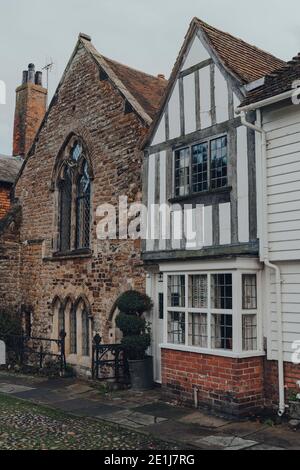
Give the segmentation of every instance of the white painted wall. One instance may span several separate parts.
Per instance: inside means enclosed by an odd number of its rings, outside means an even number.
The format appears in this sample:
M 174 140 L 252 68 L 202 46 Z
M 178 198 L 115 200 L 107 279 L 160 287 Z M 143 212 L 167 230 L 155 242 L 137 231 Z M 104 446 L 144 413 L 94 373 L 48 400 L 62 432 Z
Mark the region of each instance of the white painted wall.
M 248 165 L 247 142 L 247 130 L 245 126 L 237 128 L 237 181 L 238 203 L 238 234 L 239 242 L 249 242 L 249 200 L 248 177 Z
M 192 41 L 190 49 L 186 59 L 183 64 L 181 70 L 184 70 L 189 68 L 193 66 L 210 58 L 209 54 L 197 36 L 196 35 L 193 41 Z
M 298 106 L 289 105 L 272 111 L 264 112 L 263 117 L 264 128 L 267 132 L 268 145 L 267 154 L 267 196 L 268 210 L 266 215 L 268 222 L 268 229 L 270 260 L 279 264 L 282 274 L 283 348 L 285 361 L 291 362 L 293 351 L 292 346 L 295 341 L 300 341 L 300 182 L 300 110 Z M 266 288 L 268 295 L 268 319 L 266 335 L 268 339 L 268 359 L 277 359 L 277 328 L 275 282 L 273 273 L 267 277 Z
M 300 259 L 300 156 L 300 110 L 298 106 L 289 106 L 279 110 L 268 113 L 264 115 L 264 126 L 267 132 L 268 143 L 267 158 L 267 181 L 268 225 L 270 257 L 272 261 L 283 260 L 291 260 Z
M 283 323 L 283 342 L 284 360 L 288 362 L 292 362 L 292 355 L 294 351 L 291 347 L 295 341 L 300 341 L 300 261 L 293 262 L 289 261 L 280 264 L 282 273 L 282 301 Z M 269 329 L 268 335 L 269 339 L 268 344 L 269 347 L 268 358 L 273 360 L 277 359 L 277 327 L 275 281 L 273 273 L 270 277 L 270 284 L 267 286 L 270 293 L 269 314 L 269 321 L 268 325 Z

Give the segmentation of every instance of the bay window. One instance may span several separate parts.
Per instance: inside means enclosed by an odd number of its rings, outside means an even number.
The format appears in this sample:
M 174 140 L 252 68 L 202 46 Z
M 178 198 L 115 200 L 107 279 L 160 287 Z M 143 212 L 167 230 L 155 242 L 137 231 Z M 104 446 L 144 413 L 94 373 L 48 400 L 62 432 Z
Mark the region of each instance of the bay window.
M 258 334 L 259 327 L 258 322 L 257 273 L 245 274 L 238 272 L 209 273 L 166 275 L 167 286 L 166 307 L 167 315 L 166 326 L 167 330 L 166 337 L 168 345 L 178 345 L 196 350 L 207 352 L 218 351 L 222 354 L 258 352 L 259 347 Z

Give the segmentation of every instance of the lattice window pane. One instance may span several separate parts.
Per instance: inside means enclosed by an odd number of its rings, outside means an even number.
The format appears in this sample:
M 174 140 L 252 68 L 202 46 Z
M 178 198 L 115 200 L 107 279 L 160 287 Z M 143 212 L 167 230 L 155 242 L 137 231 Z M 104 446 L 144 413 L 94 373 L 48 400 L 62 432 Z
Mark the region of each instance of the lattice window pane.
M 211 336 L 212 344 L 212 348 L 215 349 L 232 350 L 233 346 L 233 334 L 232 317 L 231 315 L 213 314 L 212 317 L 211 330 L 212 338 Z
M 77 354 L 77 317 L 76 312 L 74 308 L 72 308 L 70 312 L 70 354 Z
M 189 345 L 198 347 L 203 348 L 208 348 L 208 341 L 207 318 L 207 313 L 189 313 Z
M 190 190 L 190 149 L 183 149 L 175 153 L 175 196 L 184 196 L 189 194 Z
M 90 339 L 89 322 L 89 318 L 88 313 L 86 309 L 84 309 L 82 313 L 82 355 L 85 356 L 90 356 Z
M 168 312 L 168 342 L 171 344 L 185 344 L 185 313 L 172 312 Z
M 246 274 L 242 276 L 243 302 L 242 302 L 244 311 L 245 310 L 256 310 L 257 308 L 257 278 L 256 274 Z
M 168 306 L 171 307 L 185 307 L 185 276 L 180 275 L 178 275 L 173 276 L 169 276 L 168 279 Z
M 258 344 L 257 337 L 257 315 L 243 315 L 242 320 L 242 329 L 243 347 L 243 351 L 256 351 L 257 349 Z
M 90 244 L 90 180 L 88 172 L 88 167 L 86 162 L 84 168 L 83 174 L 80 178 L 77 185 L 76 225 L 76 249 L 84 248 L 88 248 Z
M 225 136 L 220 138 L 212 140 L 210 144 L 210 150 L 211 172 L 211 189 L 215 189 L 227 186 L 227 165 L 228 155 L 227 140 L 227 136 Z
M 216 274 L 211 276 L 212 285 L 211 286 L 212 304 L 212 308 L 217 309 L 232 310 L 232 274 Z
M 208 308 L 208 280 L 207 275 L 193 275 L 189 277 L 189 308 Z
M 199 192 L 208 191 L 208 146 L 207 142 L 192 147 L 192 187 L 194 193 Z
M 71 222 L 72 200 L 72 183 L 71 174 L 69 168 L 65 168 L 64 177 L 60 184 L 60 249 L 62 252 L 70 250 L 71 246 Z

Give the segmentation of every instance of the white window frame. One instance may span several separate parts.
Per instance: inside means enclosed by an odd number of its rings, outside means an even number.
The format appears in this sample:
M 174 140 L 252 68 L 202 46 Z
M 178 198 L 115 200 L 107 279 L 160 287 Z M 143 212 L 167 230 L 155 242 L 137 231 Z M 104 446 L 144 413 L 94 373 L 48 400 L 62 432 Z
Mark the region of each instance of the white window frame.
M 262 280 L 261 272 L 253 269 L 246 270 L 238 269 L 225 269 L 223 270 L 217 270 L 169 272 L 164 273 L 164 310 L 166 313 L 164 319 L 164 344 L 160 346 L 165 349 L 171 349 L 180 351 L 187 351 L 209 355 L 239 358 L 260 356 L 265 355 L 263 348 L 263 324 L 261 312 L 262 297 L 260 288 Z M 211 308 L 211 276 L 215 274 L 231 274 L 233 290 L 232 297 L 232 310 L 214 309 Z M 232 350 L 218 349 L 211 348 L 212 341 L 211 334 L 211 318 L 213 314 L 232 315 L 233 341 Z M 189 308 L 189 294 L 188 277 L 196 275 L 208 275 L 208 309 L 202 309 Z M 208 348 L 203 348 L 189 345 L 189 313 L 207 313 L 207 334 Z M 243 351 L 242 336 L 242 314 L 257 314 L 257 350 L 253 351 Z M 172 344 L 168 342 L 168 324 L 169 312 L 180 312 L 185 313 L 185 330 L 186 340 L 184 345 Z M 257 278 L 257 310 L 242 310 L 242 274 L 256 274 Z M 168 304 L 168 280 L 169 276 L 177 276 L 180 275 L 185 275 L 185 307 L 170 307 Z

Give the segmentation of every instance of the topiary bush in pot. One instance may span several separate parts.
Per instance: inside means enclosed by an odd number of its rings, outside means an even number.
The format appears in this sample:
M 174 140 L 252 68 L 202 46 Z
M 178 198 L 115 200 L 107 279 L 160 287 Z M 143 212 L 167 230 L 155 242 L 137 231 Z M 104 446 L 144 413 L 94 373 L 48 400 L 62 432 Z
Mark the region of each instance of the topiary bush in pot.
M 116 326 L 120 329 L 123 334 L 123 338 L 121 342 L 127 357 L 129 364 L 131 382 L 133 389 L 146 389 L 153 387 L 153 362 L 152 357 L 147 356 L 146 352 L 151 344 L 151 338 L 150 329 L 146 321 L 142 316 L 144 313 L 149 312 L 152 308 L 152 301 L 148 296 L 137 291 L 128 291 L 121 295 L 117 302 L 117 307 L 120 312 L 116 319 Z

